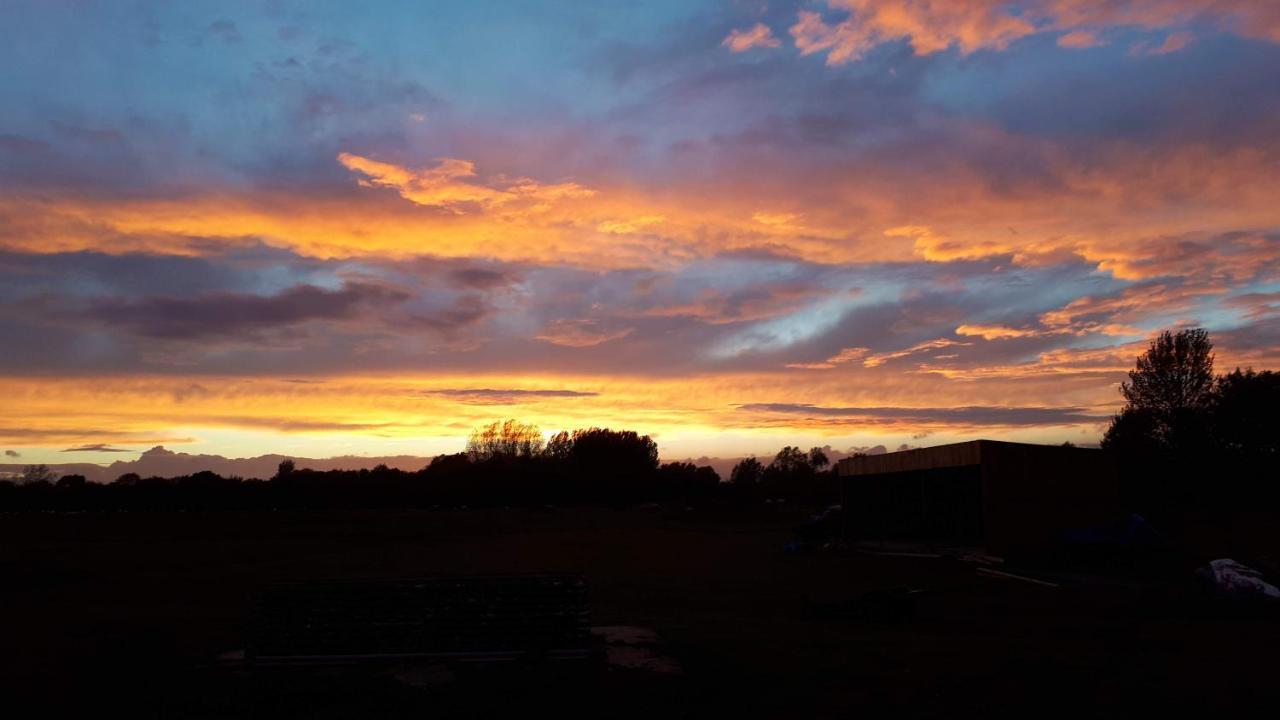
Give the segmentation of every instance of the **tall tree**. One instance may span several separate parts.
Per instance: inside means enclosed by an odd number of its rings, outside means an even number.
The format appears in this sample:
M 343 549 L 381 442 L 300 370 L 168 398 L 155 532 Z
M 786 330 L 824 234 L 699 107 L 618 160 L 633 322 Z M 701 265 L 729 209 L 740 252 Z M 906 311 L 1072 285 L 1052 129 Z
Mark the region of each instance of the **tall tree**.
M 730 483 L 735 486 L 742 487 L 750 487 L 759 483 L 764 471 L 764 467 L 756 457 L 748 457 L 740 461 L 732 468 L 730 476 Z
M 808 457 L 808 462 L 811 468 L 816 472 L 822 471 L 830 465 L 830 461 L 824 449 L 819 447 L 813 447 L 809 450 Z
M 1151 344 L 1147 351 L 1137 359 L 1136 365 L 1120 388 L 1126 403 L 1105 434 L 1102 443 L 1104 447 L 1122 450 L 1156 449 L 1171 450 L 1188 450 L 1203 434 L 1214 392 L 1212 343 L 1205 329 L 1195 328 L 1172 333 L 1164 330 Z

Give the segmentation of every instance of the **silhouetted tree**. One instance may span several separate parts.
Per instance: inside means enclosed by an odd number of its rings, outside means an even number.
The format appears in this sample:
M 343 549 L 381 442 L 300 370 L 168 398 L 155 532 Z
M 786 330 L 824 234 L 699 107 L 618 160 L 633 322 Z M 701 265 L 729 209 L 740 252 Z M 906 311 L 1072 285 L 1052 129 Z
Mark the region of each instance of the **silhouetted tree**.
M 429 472 L 453 472 L 462 471 L 471 466 L 470 457 L 465 453 L 455 453 L 435 456 L 425 470 Z
M 605 428 L 590 428 L 573 431 L 567 469 L 578 485 L 599 498 L 601 491 L 615 500 L 632 499 L 644 490 L 636 484 L 653 480 L 658 468 L 658 447 L 649 436 L 642 436 L 634 431 L 618 431 Z M 600 487 L 600 483 L 609 483 L 614 486 L 608 489 Z
M 1206 437 L 1208 413 L 1214 389 L 1212 344 L 1206 331 L 1198 328 L 1182 330 L 1176 333 L 1162 332 L 1138 360 L 1136 366 L 1120 389 L 1126 403 L 1103 437 L 1102 447 L 1128 452 L 1157 450 L 1186 452 L 1201 444 Z
M 276 479 L 287 478 L 293 474 L 296 470 L 296 463 L 291 459 L 286 459 L 279 463 L 275 477 Z
M 18 482 L 23 485 L 43 483 L 48 484 L 54 481 L 55 475 L 46 464 L 34 464 L 25 467 Z
M 466 452 L 473 462 L 481 462 L 499 458 L 525 458 L 534 456 L 542 450 L 543 440 L 540 429 L 536 426 L 510 419 L 503 422 L 496 422 L 473 431 L 467 442 Z
M 830 464 L 829 459 L 821 448 L 813 447 L 806 453 L 798 447 L 786 446 L 780 450 L 762 474 L 760 486 L 764 494 L 770 497 L 814 500 L 831 499 L 834 493 L 833 473 L 824 471 Z
M 780 475 L 791 476 L 809 470 L 808 456 L 798 447 L 786 446 L 776 454 L 768 469 Z
M 687 462 L 673 462 L 662 465 L 659 469 L 658 478 L 664 495 L 681 499 L 686 502 L 710 496 L 719 486 L 720 478 L 714 469 L 708 466 L 699 467 Z
M 1269 371 L 1255 372 L 1252 368 L 1237 370 L 1220 376 L 1215 384 L 1212 402 L 1212 434 L 1215 447 L 1222 452 L 1243 457 L 1253 461 L 1264 461 L 1280 458 L 1280 373 Z
M 740 461 L 732 468 L 730 476 L 730 484 L 737 487 L 749 487 L 757 485 L 763 476 L 764 467 L 756 457 L 748 457 Z
M 63 476 L 58 479 L 55 486 L 60 489 L 66 490 L 71 489 L 77 489 L 85 486 L 87 482 L 86 476 L 79 474 L 69 474 Z
M 830 465 L 830 461 L 823 448 L 814 447 L 810 449 L 808 456 L 808 464 L 816 471 L 820 471 L 825 469 Z
M 573 437 L 569 432 L 561 431 L 551 437 L 547 442 L 542 454 L 546 458 L 552 461 L 563 462 L 568 461 L 573 448 Z

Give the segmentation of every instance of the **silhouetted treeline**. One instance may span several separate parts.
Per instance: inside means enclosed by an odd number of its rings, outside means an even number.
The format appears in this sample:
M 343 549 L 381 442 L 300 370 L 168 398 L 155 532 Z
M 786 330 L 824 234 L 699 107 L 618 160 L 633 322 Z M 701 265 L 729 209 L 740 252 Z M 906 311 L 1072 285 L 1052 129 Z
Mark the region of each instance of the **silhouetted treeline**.
M 1120 389 L 1126 403 L 1105 433 L 1101 446 L 1117 454 L 1131 505 L 1147 512 L 1158 508 L 1209 509 L 1274 509 L 1280 506 L 1280 373 L 1238 368 L 1224 375 L 1214 375 L 1213 343 L 1204 329 L 1186 329 L 1176 333 L 1162 332 L 1140 358 Z
M 634 432 L 594 428 L 555 435 L 544 449 L 537 429 L 511 421 L 482 429 L 472 436 L 467 452 L 437 457 L 421 471 L 407 471 L 380 466 L 371 469 L 316 471 L 296 468 L 291 461 L 283 462 L 271 480 L 224 478 L 210 471 L 172 478 L 144 478 L 129 473 L 108 484 L 87 483 L 82 476 L 66 476 L 55 481 L 38 467 L 32 468 L 25 483 L 0 482 L 0 511 L 342 509 L 573 505 L 624 505 L 651 502 L 695 504 L 727 495 L 714 469 L 685 463 L 659 464 L 656 443 Z
M 795 501 L 824 505 L 834 502 L 839 495 L 835 470 L 831 468 L 829 459 L 821 448 L 812 448 L 806 453 L 798 447 L 787 446 L 778 452 L 767 466 L 754 457 L 747 457 L 735 465 L 731 472 L 729 484 L 735 499 L 756 500 L 780 500 Z

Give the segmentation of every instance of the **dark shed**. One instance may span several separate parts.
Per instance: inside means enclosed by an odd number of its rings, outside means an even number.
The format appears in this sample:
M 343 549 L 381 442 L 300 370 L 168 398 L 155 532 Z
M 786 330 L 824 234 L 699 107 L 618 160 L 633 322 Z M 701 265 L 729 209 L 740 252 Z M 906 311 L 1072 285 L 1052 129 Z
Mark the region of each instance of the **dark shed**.
M 993 554 L 1003 555 L 1044 549 L 1065 531 L 1116 521 L 1120 513 L 1118 474 L 1110 454 L 1094 449 L 978 440 L 962 443 L 843 459 L 837 466 L 850 537 L 872 539 L 913 539 L 980 544 Z

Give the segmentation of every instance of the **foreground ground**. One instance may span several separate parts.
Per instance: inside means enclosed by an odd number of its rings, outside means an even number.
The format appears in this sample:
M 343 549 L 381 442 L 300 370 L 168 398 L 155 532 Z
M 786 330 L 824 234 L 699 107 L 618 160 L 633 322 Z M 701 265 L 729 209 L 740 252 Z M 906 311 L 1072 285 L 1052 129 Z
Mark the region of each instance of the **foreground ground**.
M 861 714 L 924 717 L 974 713 L 1115 716 L 1172 711 L 1217 714 L 1280 700 L 1273 673 L 1280 623 L 1260 617 L 1221 617 L 1194 601 L 1194 582 L 1070 582 L 1055 588 L 978 576 L 971 565 L 935 559 L 782 552 L 797 518 L 789 511 L 482 510 L 429 512 L 22 515 L 0 517 L 0 635 L 4 642 L 0 689 L 9 699 L 40 703 L 46 711 L 125 708 L 137 716 L 408 716 L 440 711 L 487 716 L 515 708 L 524 716 L 547 710 L 563 715 L 801 717 Z M 583 572 L 590 583 L 594 625 L 638 625 L 656 630 L 685 670 L 680 677 L 646 678 L 597 674 L 550 679 L 521 671 L 493 673 L 422 691 L 392 680 L 331 673 L 318 676 L 243 676 L 200 669 L 220 652 L 245 647 L 245 627 L 256 595 L 270 583 L 290 580 L 532 571 Z M 915 617 L 901 624 L 824 612 L 869 592 L 899 586 L 923 590 Z

